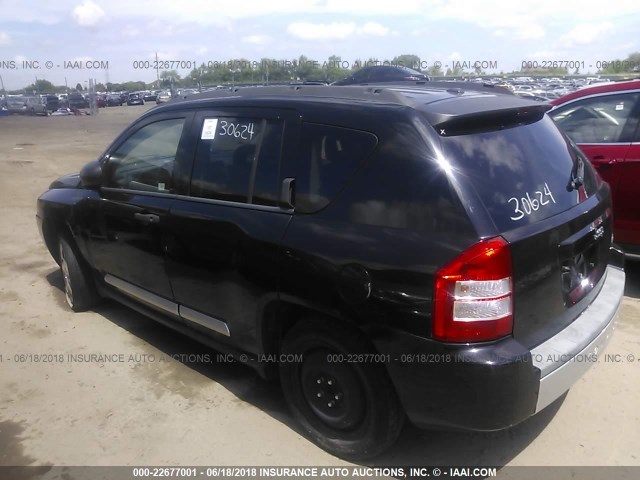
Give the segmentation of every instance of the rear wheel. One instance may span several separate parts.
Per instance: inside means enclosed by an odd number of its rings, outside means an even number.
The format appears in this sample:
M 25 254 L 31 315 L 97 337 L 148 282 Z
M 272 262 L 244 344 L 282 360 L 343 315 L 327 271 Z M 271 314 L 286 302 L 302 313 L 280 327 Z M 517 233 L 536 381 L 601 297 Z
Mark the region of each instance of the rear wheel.
M 97 303 L 98 297 L 88 267 L 81 263 L 82 260 L 73 244 L 64 237 L 59 238 L 59 253 L 60 269 L 63 277 L 65 297 L 67 303 L 71 309 L 77 312 L 84 311 L 88 309 Z
M 393 444 L 401 431 L 405 416 L 384 366 L 380 363 L 369 363 L 364 361 L 350 362 L 358 359 L 358 354 L 373 353 L 373 348 L 360 333 L 337 322 L 325 319 L 319 319 L 296 325 L 285 337 L 281 352 L 290 358 L 301 357 L 302 361 L 288 361 L 280 364 L 280 374 L 283 391 L 290 408 L 312 441 L 330 453 L 346 459 L 364 459 L 376 456 Z

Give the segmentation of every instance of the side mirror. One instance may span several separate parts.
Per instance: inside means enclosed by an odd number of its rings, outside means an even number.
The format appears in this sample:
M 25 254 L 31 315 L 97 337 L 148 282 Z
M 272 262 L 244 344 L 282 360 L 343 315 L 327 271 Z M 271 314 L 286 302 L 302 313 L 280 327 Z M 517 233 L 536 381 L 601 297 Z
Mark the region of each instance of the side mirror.
M 80 173 L 80 177 L 81 185 L 86 188 L 97 188 L 102 185 L 103 177 L 103 173 L 101 164 L 97 159 L 88 163 L 81 169 Z

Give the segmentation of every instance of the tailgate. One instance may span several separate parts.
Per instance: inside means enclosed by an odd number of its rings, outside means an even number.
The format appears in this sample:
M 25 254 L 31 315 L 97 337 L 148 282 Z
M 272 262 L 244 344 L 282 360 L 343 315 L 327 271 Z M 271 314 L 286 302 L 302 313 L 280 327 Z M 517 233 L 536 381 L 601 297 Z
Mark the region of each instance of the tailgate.
M 514 338 L 530 349 L 540 344 L 573 322 L 596 296 L 609 260 L 612 232 L 612 213 L 609 187 L 598 176 L 576 146 L 560 133 L 547 115 L 513 123 L 502 122 L 494 117 L 491 122 L 483 121 L 477 124 L 472 120 L 466 122 L 458 135 L 449 135 L 441 139 L 445 158 L 456 172 L 464 190 L 474 192 L 483 208 L 483 212 L 469 208 L 469 214 L 481 236 L 500 235 L 510 243 L 512 255 L 514 295 Z

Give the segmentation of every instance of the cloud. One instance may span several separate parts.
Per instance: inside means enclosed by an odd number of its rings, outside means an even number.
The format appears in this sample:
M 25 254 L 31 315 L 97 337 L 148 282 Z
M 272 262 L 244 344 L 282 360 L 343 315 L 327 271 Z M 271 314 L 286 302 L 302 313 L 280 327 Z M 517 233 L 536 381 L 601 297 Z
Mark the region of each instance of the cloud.
M 86 27 L 92 27 L 100 23 L 105 18 L 105 12 L 101 7 L 89 0 L 85 0 L 82 4 L 75 7 L 72 12 L 72 18 L 79 26 Z
M 342 23 L 318 24 L 303 22 L 291 23 L 287 28 L 287 32 L 295 37 L 307 40 L 316 40 L 320 39 L 324 40 L 335 39 L 343 39 L 353 34 L 356 28 L 354 23 Z
M 516 28 L 514 34 L 519 38 L 525 40 L 531 40 L 540 39 L 544 37 L 546 33 L 543 27 L 537 24 L 533 23 L 532 24 L 523 26 Z
M 540 50 L 535 52 L 534 52 L 527 56 L 527 58 L 532 58 L 538 60 L 542 59 L 544 60 L 561 58 L 563 55 L 567 55 L 565 51 L 555 50 Z
M 603 23 L 585 23 L 577 25 L 571 30 L 560 38 L 561 42 L 565 42 L 572 45 L 584 45 L 592 43 L 602 35 L 607 33 L 613 30 L 613 24 L 610 22 L 605 22 Z
M 368 22 L 362 26 L 357 29 L 358 34 L 377 36 L 385 36 L 389 33 L 389 29 L 378 23 L 374 22 Z
M 142 32 L 139 28 L 132 25 L 125 25 L 121 30 L 121 35 L 127 37 L 135 37 L 140 36 Z
M 307 40 L 335 40 L 344 39 L 355 34 L 367 36 L 385 36 L 389 34 L 390 30 L 379 23 L 373 22 L 368 22 L 360 26 L 352 22 L 348 23 L 344 22 L 337 22 L 326 24 L 319 24 L 304 22 L 297 22 L 289 25 L 287 29 L 288 33 L 295 37 Z
M 10 45 L 12 44 L 12 40 L 8 33 L 4 32 L 0 32 L 0 46 L 5 46 Z
M 250 35 L 242 38 L 242 41 L 246 43 L 254 45 L 261 46 L 265 45 L 271 42 L 272 38 L 266 35 Z

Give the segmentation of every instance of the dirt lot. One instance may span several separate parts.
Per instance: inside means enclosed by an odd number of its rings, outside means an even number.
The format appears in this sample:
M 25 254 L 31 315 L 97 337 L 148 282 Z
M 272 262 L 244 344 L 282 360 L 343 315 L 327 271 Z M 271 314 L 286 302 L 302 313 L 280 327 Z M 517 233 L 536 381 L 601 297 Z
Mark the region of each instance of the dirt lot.
M 102 109 L 96 117 L 0 117 L 0 209 L 3 227 L 0 232 L 0 465 L 346 465 L 305 440 L 288 413 L 277 384 L 268 384 L 243 365 L 203 364 L 175 361 L 170 354 L 207 353 L 206 349 L 119 305 L 106 303 L 93 312 L 74 314 L 65 306 L 61 276 L 39 237 L 34 219 L 36 199 L 57 176 L 78 170 L 86 162 L 96 158 L 117 134 L 148 107 L 120 107 Z M 619 324 L 606 353 L 620 354 L 619 362 L 605 362 L 603 357 L 564 397 L 537 416 L 511 430 L 489 434 L 423 432 L 408 426 L 394 448 L 371 465 L 640 465 L 640 263 L 628 266 L 626 295 Z M 68 355 L 81 353 L 123 354 L 124 362 L 108 363 L 68 361 Z M 36 354 L 51 354 L 64 361 L 36 362 Z

